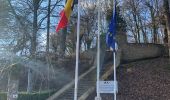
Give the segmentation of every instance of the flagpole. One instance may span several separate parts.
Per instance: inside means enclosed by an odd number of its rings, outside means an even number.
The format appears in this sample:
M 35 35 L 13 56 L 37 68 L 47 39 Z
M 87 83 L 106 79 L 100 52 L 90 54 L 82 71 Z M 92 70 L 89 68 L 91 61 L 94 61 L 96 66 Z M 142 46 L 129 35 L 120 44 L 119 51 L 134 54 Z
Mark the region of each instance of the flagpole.
M 76 62 L 75 75 L 75 82 L 74 95 L 74 100 L 77 100 L 77 96 L 78 86 L 78 72 L 79 58 L 79 41 L 80 27 L 80 2 L 78 2 L 78 14 L 77 27 L 77 37 L 76 50 Z
M 101 31 L 100 27 L 101 29 L 100 24 L 100 8 L 99 10 L 100 5 L 100 1 L 98 0 L 98 30 L 97 35 L 98 39 L 97 40 L 97 97 L 95 97 L 95 100 L 101 100 L 99 89 L 100 73 L 100 31 Z
M 118 85 L 116 77 L 116 41 L 114 44 L 113 52 L 114 66 L 114 100 L 118 99 L 117 98 L 118 86 Z M 116 0 L 114 0 L 113 5 L 114 6 L 113 13 L 113 17 L 115 12 L 116 14 Z M 115 24 L 116 24 L 116 23 L 115 22 Z
M 116 100 L 117 88 L 118 88 L 117 85 L 116 72 L 116 49 L 114 49 L 113 52 L 114 65 L 114 100 Z M 116 42 L 115 45 L 116 47 Z

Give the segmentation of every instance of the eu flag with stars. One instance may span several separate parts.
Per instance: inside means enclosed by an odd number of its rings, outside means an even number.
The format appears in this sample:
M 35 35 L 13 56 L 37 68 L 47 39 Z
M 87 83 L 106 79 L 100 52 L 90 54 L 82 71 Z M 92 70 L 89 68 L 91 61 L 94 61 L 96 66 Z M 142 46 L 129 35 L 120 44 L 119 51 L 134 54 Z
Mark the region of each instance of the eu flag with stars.
M 106 42 L 107 46 L 112 48 L 115 49 L 115 45 L 116 39 L 115 41 L 116 29 L 116 5 L 114 5 L 114 10 L 109 26 L 108 33 L 106 35 Z

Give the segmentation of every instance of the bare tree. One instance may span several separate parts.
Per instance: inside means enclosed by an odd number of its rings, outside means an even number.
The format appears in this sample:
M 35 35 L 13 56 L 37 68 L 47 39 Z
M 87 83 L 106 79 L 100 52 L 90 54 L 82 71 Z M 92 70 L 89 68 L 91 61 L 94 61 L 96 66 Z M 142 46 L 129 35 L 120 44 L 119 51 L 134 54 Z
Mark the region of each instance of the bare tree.
M 145 4 L 149 9 L 151 18 L 151 22 L 152 20 L 151 24 L 153 35 L 153 41 L 154 43 L 158 43 L 159 37 L 158 36 L 158 32 L 159 24 L 158 26 L 159 22 L 157 19 L 159 18 L 159 9 L 158 2 L 159 4 L 158 0 L 152 0 L 150 1 L 146 1 Z
M 131 24 L 129 28 L 132 32 L 134 36 L 135 41 L 136 43 L 140 43 L 141 39 L 140 29 L 141 31 L 140 27 L 141 29 L 140 25 L 141 21 L 140 23 L 141 19 L 141 14 L 140 16 L 141 10 L 141 0 L 128 0 L 124 2 L 124 11 L 127 11 L 125 16 L 127 16 L 127 22 L 128 20 L 127 24 Z

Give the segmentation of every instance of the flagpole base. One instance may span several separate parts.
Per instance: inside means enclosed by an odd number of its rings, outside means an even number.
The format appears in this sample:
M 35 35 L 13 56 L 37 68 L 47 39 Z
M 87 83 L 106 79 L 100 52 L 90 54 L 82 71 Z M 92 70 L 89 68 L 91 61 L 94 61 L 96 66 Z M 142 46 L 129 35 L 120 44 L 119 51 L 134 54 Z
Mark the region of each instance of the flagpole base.
M 102 100 L 101 97 L 97 97 L 96 95 L 95 100 Z
M 118 93 L 118 82 L 116 81 L 114 81 L 114 93 Z

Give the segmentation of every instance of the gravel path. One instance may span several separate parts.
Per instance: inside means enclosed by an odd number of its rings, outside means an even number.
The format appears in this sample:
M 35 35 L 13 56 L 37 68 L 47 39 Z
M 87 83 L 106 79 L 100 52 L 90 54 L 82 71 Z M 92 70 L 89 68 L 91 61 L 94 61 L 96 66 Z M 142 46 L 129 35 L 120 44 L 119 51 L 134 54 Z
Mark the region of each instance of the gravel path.
M 170 59 L 164 58 L 156 58 L 156 59 L 134 62 L 120 66 L 117 70 L 118 82 L 119 88 L 119 92 L 117 96 L 117 100 L 170 100 Z M 102 94 L 102 100 L 113 100 L 113 95 L 111 94 Z M 93 93 L 88 100 L 94 100 L 95 93 Z

